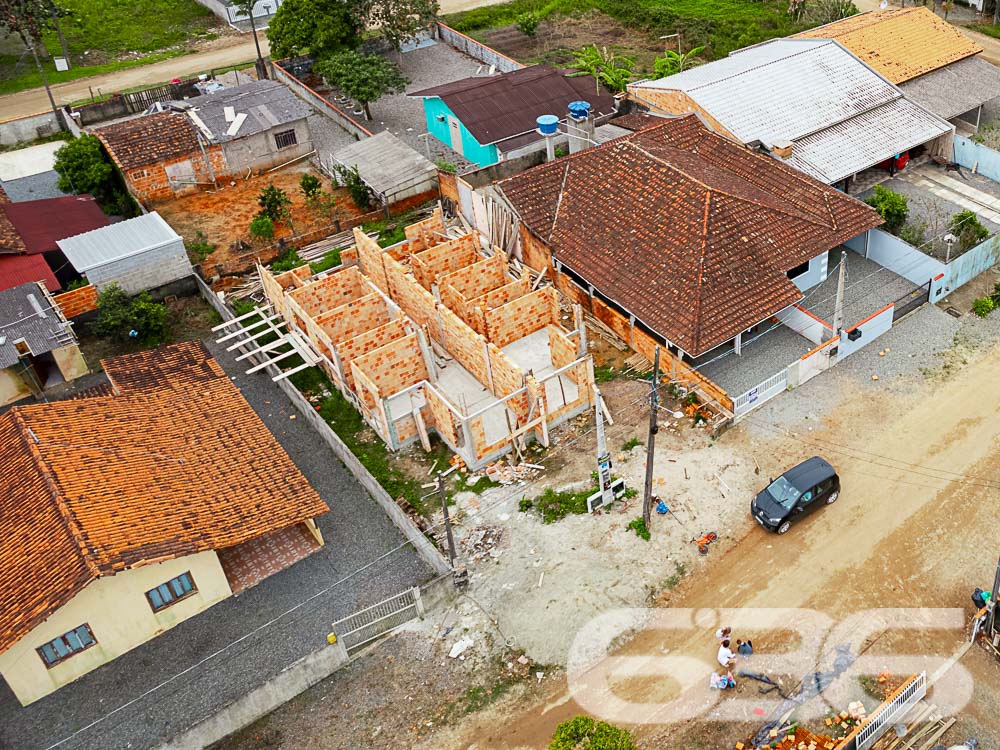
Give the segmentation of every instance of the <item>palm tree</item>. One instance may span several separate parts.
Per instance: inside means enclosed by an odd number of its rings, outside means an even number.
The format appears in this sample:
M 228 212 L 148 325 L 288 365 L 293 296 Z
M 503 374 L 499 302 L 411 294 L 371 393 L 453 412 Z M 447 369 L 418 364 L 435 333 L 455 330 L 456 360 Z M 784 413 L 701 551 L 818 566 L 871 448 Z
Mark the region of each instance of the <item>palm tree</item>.
M 600 95 L 600 87 L 602 83 L 613 93 L 619 93 L 625 90 L 627 85 L 633 77 L 634 59 L 609 53 L 606 47 L 600 48 L 595 44 L 573 53 L 577 61 L 569 67 L 580 72 L 571 74 L 571 77 L 590 75 L 595 79 L 596 93 Z
M 255 44 L 258 59 L 257 66 L 258 77 L 264 80 L 268 78 L 267 71 L 261 51 L 253 11 L 256 0 L 235 0 L 234 5 L 240 13 L 249 16 L 250 22 Z

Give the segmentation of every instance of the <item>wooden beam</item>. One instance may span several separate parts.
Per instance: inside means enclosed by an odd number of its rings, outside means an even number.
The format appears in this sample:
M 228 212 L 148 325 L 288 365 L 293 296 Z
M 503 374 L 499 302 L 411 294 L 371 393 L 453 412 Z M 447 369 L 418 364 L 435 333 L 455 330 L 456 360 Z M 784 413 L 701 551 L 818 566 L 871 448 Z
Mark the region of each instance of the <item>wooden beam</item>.
M 413 392 L 411 391 L 409 396 L 411 407 L 411 413 L 415 422 L 421 445 L 426 452 L 431 452 L 431 446 L 425 424 L 420 411 L 420 407 L 415 404 L 413 400 Z
M 275 357 L 266 361 L 247 370 L 245 374 L 251 374 L 266 368 L 270 365 L 299 353 L 293 348 L 292 350 L 282 353 Z
M 235 323 L 237 323 L 243 320 L 265 312 L 265 311 L 255 306 L 253 310 L 240 316 L 224 322 L 211 328 L 211 331 L 216 331 L 221 330 Z
M 246 326 L 242 326 L 236 330 L 228 333 L 215 341 L 218 343 L 223 343 L 240 335 L 241 334 L 246 333 L 254 329 L 267 324 L 276 319 L 280 318 L 280 315 L 277 314 L 267 317 L 262 316 L 262 318 L 256 322 Z

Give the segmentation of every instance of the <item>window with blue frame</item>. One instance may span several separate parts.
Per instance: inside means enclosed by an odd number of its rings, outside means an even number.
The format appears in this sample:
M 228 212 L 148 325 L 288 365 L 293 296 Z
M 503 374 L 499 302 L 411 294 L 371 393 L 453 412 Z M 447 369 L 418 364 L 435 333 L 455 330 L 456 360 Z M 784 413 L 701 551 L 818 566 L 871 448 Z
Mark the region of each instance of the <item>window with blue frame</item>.
M 37 652 L 47 667 L 51 667 L 92 646 L 97 643 L 88 624 L 84 624 L 56 638 L 36 649 Z
M 153 611 L 158 612 L 197 592 L 197 589 L 189 572 L 186 572 L 146 592 L 146 597 Z

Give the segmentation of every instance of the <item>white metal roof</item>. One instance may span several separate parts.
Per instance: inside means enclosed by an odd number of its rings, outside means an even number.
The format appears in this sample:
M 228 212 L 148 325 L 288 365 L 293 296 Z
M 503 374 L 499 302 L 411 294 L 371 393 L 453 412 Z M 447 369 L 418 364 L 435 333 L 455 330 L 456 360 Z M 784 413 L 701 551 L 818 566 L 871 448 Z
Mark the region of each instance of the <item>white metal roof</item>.
M 807 143 L 813 160 L 807 172 L 828 184 L 951 130 L 947 122 L 904 99 L 904 93 L 833 40 L 778 39 L 731 53 L 730 57 L 662 79 L 635 84 L 636 89 L 682 91 L 740 141 L 747 144 L 759 141 L 768 148 L 778 141 L 791 141 L 800 152 L 800 143 Z M 887 124 L 871 114 L 876 110 L 891 117 Z M 870 153 L 887 154 L 867 161 Z
M 436 176 L 436 166 L 416 150 L 387 131 L 382 131 L 369 138 L 362 139 L 337 151 L 333 156 L 341 164 L 357 167 L 362 178 L 372 189 L 381 195 L 390 197 L 395 193 L 427 181 L 433 181 Z
M 75 269 L 80 273 L 182 239 L 157 212 L 150 213 L 58 241 L 58 245 Z
M 792 156 L 786 160 L 788 164 L 824 182 L 834 183 L 907 150 L 898 148 L 897 133 L 906 133 L 910 145 L 919 145 L 951 131 L 951 125 L 934 117 L 928 117 L 927 112 L 906 99 L 897 99 L 794 142 Z

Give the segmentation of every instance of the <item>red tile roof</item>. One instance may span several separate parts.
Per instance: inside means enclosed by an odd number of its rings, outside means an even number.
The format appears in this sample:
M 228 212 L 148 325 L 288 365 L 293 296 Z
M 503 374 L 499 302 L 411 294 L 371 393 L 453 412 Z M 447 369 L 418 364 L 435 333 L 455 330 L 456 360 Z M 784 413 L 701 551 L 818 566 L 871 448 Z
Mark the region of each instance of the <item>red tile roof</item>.
M 0 208 L 22 239 L 27 253 L 40 253 L 58 250 L 56 241 L 109 225 L 110 221 L 92 196 L 85 194 L 81 195 L 44 199 L 6 204 Z
M 48 291 L 54 293 L 62 288 L 60 284 L 42 255 L 0 255 L 0 291 L 18 286 L 27 282 L 40 281 L 44 282 Z
M 98 136 L 123 169 L 128 170 L 154 165 L 167 160 L 199 151 L 196 128 L 187 114 L 167 112 L 144 116 L 94 130 L 93 134 Z
M 328 509 L 201 342 L 189 342 L 152 351 L 108 359 L 102 363 L 118 394 L 13 408 L 0 417 L 0 599 L 0 653 L 9 648 L 96 577 L 164 559 L 225 548 L 325 513 Z
M 756 154 L 706 129 L 694 115 L 670 120 L 599 147 L 537 167 L 497 183 L 528 229 L 548 244 L 557 260 L 690 355 L 700 355 L 802 298 L 786 272 L 882 222 L 870 207 L 767 156 Z

